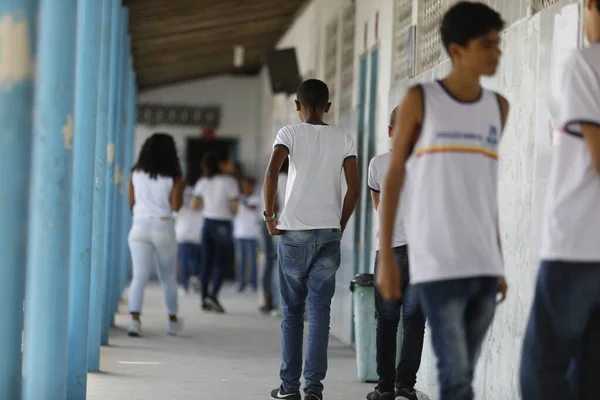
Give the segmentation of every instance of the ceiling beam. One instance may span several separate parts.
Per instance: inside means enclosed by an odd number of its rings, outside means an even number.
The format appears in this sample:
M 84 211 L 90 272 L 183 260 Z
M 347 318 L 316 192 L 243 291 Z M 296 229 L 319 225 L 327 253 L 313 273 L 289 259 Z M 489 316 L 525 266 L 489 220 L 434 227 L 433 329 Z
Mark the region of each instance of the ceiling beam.
M 237 42 L 230 41 L 229 43 L 221 42 L 214 43 L 206 46 L 201 45 L 191 46 L 187 48 L 178 47 L 172 48 L 162 46 L 151 49 L 144 53 L 138 53 L 134 52 L 135 61 L 141 65 L 150 64 L 158 60 L 178 60 L 182 61 L 204 57 L 210 57 L 216 55 L 233 56 L 234 45 L 241 45 L 244 49 L 244 58 L 251 52 L 265 52 L 268 46 L 272 40 L 271 36 L 262 35 L 262 37 L 258 37 L 254 40 L 244 44 Z
M 144 75 L 149 74 L 155 74 L 170 73 L 174 71 L 183 71 L 194 70 L 196 71 L 215 66 L 233 67 L 233 51 L 230 54 L 213 56 L 187 60 L 185 63 L 178 60 L 168 60 L 163 61 L 157 60 L 153 64 L 148 63 L 144 66 L 137 69 L 137 72 Z M 245 65 L 258 62 L 261 59 L 262 51 L 254 51 L 248 53 L 245 58 L 244 66 L 239 68 L 243 69 Z

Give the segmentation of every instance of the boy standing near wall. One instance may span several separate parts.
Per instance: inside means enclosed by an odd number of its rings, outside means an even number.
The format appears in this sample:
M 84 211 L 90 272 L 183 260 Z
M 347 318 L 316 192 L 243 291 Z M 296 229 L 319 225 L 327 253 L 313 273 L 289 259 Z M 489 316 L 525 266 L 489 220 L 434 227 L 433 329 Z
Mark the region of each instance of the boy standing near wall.
M 385 194 L 381 203 L 381 245 L 377 283 L 385 299 L 400 299 L 400 274 L 392 250 L 393 223 L 408 158 L 411 184 L 407 226 L 410 241 L 409 254 L 411 279 L 419 293 L 423 310 L 430 324 L 433 347 L 437 357 L 441 400 L 470 400 L 474 398 L 472 380 L 484 337 L 493 319 L 499 290 L 504 298 L 506 293 L 498 229 L 497 168 L 498 143 L 508 114 L 509 104 L 505 98 L 481 87 L 480 76 L 494 76 L 500 59 L 500 35 L 504 25 L 500 15 L 483 3 L 459 2 L 448 10 L 441 23 L 441 38 L 454 64 L 451 73 L 443 80 L 410 88 L 399 106 L 389 170 L 383 188 Z
M 600 0 L 585 0 L 585 31 L 590 47 L 576 51 L 565 65 L 561 92 L 559 122 L 562 126 L 553 154 L 542 233 L 541 262 L 534 299 L 524 342 L 520 375 L 522 398 L 529 400 L 579 399 L 584 400 L 599 399 L 598 384 L 600 380 L 600 149 L 600 26 Z M 569 382 L 567 371 L 572 371 Z
M 425 319 L 421 310 L 416 289 L 410 286 L 407 238 L 405 230 L 405 212 L 407 205 L 401 201 L 398 206 L 403 205 L 398 209 L 394 225 L 392 244 L 394 256 L 400 270 L 401 280 L 400 284 L 404 294 L 402 301 L 385 301 L 377 287 L 375 291 L 375 300 L 377 319 L 376 343 L 377 349 L 377 370 L 379 381 L 375 390 L 367 395 L 367 400 L 418 400 L 415 388 L 417 373 L 420 366 L 424 337 Z M 368 183 L 375 210 L 379 211 L 380 198 L 386 194 L 381 191 L 382 182 L 387 173 L 390 159 L 390 151 L 375 157 L 370 162 L 368 172 Z M 396 361 L 397 333 L 401 315 L 403 323 L 403 339 L 401 349 L 401 359 L 396 367 Z M 393 130 L 397 107 L 391 113 L 388 129 L 388 137 L 393 138 Z M 378 264 L 378 254 L 375 261 L 375 269 Z
M 296 108 L 303 123 L 293 126 L 285 126 L 278 132 L 265 177 L 264 190 L 264 218 L 271 235 L 281 235 L 278 244 L 278 263 L 282 308 L 282 364 L 280 372 L 281 386 L 271 392 L 271 399 L 301 400 L 300 379 L 302 372 L 302 356 L 305 304 L 308 304 L 309 330 L 304 369 L 305 385 L 305 400 L 322 400 L 323 384 L 327 369 L 327 353 L 330 324 L 330 306 L 336 287 L 335 277 L 340 264 L 340 240 L 346 225 L 356 206 L 360 192 L 357 157 L 354 140 L 351 135 L 338 128 L 329 126 L 323 122 L 324 115 L 330 108 L 328 87 L 324 82 L 310 78 L 301 84 L 297 93 Z M 280 167 L 289 155 L 289 168 L 285 207 L 277 220 L 275 214 L 275 203 Z M 342 171 L 348 186 L 342 205 Z

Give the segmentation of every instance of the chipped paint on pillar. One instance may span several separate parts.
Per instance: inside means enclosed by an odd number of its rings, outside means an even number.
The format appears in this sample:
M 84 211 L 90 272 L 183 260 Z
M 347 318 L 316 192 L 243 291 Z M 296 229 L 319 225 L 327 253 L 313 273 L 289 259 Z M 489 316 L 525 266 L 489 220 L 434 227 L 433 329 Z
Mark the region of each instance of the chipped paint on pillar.
M 107 164 L 109 164 L 109 165 L 113 163 L 115 156 L 115 144 L 111 142 L 107 144 Z
M 64 145 L 65 149 L 72 150 L 73 128 L 73 120 L 72 115 L 68 114 L 66 118 L 67 122 L 66 123 L 63 127 L 62 130 L 62 134 L 64 138 Z
M 4 92 L 10 92 L 14 86 L 20 83 L 33 80 L 35 61 L 32 54 L 33 47 L 30 32 L 30 28 L 27 22 L 23 17 L 23 12 L 19 11 L 13 15 L 13 13 L 6 13 L 0 17 L 0 89 Z

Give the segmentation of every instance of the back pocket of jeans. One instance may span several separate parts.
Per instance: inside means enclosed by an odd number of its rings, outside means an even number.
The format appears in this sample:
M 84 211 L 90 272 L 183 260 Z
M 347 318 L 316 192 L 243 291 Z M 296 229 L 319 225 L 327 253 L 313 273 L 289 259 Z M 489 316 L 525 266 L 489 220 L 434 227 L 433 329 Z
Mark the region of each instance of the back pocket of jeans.
M 304 246 L 280 242 L 279 246 L 281 253 L 281 267 L 284 272 L 289 275 L 298 277 L 304 274 L 304 266 L 305 268 L 307 250 Z

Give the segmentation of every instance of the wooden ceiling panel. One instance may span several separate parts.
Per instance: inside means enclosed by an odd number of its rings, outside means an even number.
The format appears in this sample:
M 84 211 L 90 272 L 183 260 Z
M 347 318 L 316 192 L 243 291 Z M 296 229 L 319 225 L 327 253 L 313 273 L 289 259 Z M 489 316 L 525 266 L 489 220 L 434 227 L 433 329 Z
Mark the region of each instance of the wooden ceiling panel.
M 141 90 L 215 75 L 253 71 L 257 70 L 301 9 L 309 1 L 301 0 L 124 0 L 125 6 L 129 7 L 134 63 L 137 71 L 138 85 Z M 233 48 L 238 45 L 245 48 L 244 66 L 237 68 L 233 64 Z

